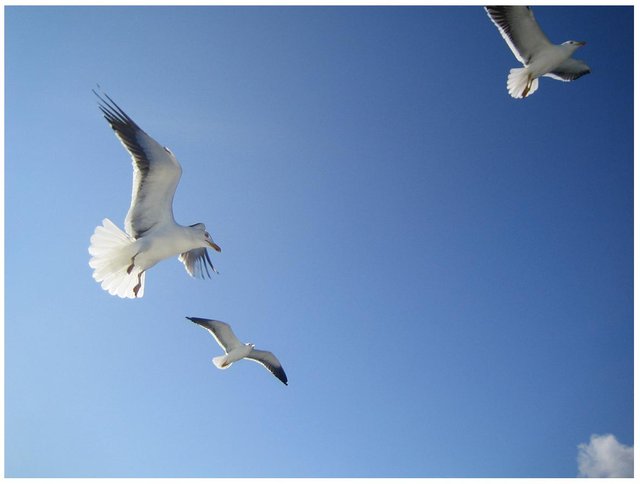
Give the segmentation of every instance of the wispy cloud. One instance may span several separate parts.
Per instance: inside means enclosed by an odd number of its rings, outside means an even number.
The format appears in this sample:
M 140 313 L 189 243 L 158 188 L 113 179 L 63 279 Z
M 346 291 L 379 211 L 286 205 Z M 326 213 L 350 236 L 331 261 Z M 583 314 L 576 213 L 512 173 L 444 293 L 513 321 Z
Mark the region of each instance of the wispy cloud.
M 579 477 L 633 477 L 634 461 L 633 448 L 619 443 L 615 436 L 611 434 L 603 435 L 594 435 L 591 436 L 589 443 L 582 443 L 578 445 L 578 461 Z

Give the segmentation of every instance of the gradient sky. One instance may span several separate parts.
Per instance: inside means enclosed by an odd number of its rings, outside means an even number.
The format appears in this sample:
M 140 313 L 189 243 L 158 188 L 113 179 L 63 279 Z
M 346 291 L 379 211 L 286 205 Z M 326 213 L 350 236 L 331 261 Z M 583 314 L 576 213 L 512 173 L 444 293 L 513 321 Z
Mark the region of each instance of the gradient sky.
M 452 8 L 206 8 L 7 7 L 5 11 L 5 472 L 7 476 L 162 477 L 494 477 L 577 476 L 578 446 L 595 434 L 613 434 L 622 444 L 633 445 L 633 11 L 631 7 L 535 8 L 536 17 L 552 41 L 587 40 L 577 54 L 594 72 L 570 84 L 542 78 L 538 92 L 524 101 L 510 98 L 505 87 L 508 70 L 519 65 L 481 7 Z M 102 116 L 91 91 L 98 83 L 144 130 L 175 153 L 184 169 L 173 207 L 178 223 L 204 222 L 223 251 L 211 257 L 221 274 L 207 281 L 190 279 L 177 259 L 165 261 L 148 271 L 144 299 L 124 300 L 109 295 L 92 279 L 87 250 L 94 227 L 106 216 L 121 226 L 130 202 L 132 164 Z M 224 373 L 210 363 L 221 350 L 209 335 L 184 316 L 215 318 L 231 323 L 240 339 L 276 353 L 290 378 L 287 388 L 254 362 L 240 362 Z

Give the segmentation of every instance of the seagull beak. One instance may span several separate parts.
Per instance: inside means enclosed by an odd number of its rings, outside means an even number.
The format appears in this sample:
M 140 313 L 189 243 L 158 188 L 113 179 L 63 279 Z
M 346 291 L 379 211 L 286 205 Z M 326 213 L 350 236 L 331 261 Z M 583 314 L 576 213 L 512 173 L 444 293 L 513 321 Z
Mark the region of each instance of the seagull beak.
M 212 241 L 206 241 L 209 243 L 210 247 L 214 249 L 215 251 L 220 252 L 221 252 L 221 248 L 216 244 Z
M 580 46 L 582 46 L 586 45 L 586 41 L 580 41 L 576 43 Z

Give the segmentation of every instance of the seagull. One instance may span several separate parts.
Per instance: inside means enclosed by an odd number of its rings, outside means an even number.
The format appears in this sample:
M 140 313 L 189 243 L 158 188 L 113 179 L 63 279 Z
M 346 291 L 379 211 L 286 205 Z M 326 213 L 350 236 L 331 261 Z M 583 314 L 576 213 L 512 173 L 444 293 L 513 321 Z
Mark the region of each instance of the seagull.
M 133 164 L 133 183 L 131 204 L 125 220 L 125 233 L 106 217 L 95 230 L 90 241 L 89 253 L 92 257 L 88 265 L 94 269 L 93 277 L 108 293 L 124 298 L 140 298 L 144 295 L 145 272 L 161 260 L 177 255 L 190 276 L 204 278 L 204 274 L 210 277 L 208 266 L 215 272 L 207 251 L 208 246 L 220 253 L 220 247 L 213 241 L 204 224 L 198 223 L 188 226 L 180 226 L 173 217 L 172 202 L 182 171 L 181 165 L 171 151 L 157 142 L 144 131 L 104 92 L 104 98 L 94 91 L 99 100 L 99 108 L 121 142 L 131 155 Z
M 262 365 L 284 384 L 288 385 L 287 377 L 277 357 L 272 352 L 255 349 L 254 345 L 249 343 L 245 344 L 240 342 L 233 332 L 229 324 L 220 321 L 205 319 L 194 317 L 186 317 L 191 321 L 207 329 L 225 352 L 225 355 L 215 357 L 211 360 L 215 366 L 220 369 L 227 369 L 236 361 L 243 359 L 253 360 Z
M 591 72 L 589 66 L 582 61 L 571 58 L 572 54 L 587 42 L 570 40 L 558 45 L 552 44 L 540 28 L 534 17 L 531 8 L 527 6 L 486 6 L 485 10 L 497 28 L 515 56 L 525 67 L 521 68 L 512 68 L 508 77 L 507 86 L 510 95 L 515 98 L 524 98 L 534 93 L 538 87 L 538 78 L 544 76 L 567 82 L 575 80 Z

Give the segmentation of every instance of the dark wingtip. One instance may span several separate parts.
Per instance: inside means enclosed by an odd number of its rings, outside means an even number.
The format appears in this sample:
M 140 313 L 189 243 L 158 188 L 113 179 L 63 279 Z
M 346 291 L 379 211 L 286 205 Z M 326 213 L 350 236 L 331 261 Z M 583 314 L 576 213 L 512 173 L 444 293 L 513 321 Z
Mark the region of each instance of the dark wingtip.
M 194 317 L 186 317 L 186 318 L 194 323 L 200 325 L 200 326 L 207 325 L 205 324 L 211 320 L 209 320 L 204 318 Z
M 137 124 L 132 120 L 108 94 L 101 89 L 98 84 L 99 94 L 94 88 L 92 91 L 98 99 L 99 101 L 98 105 L 105 116 L 105 118 L 111 125 L 114 130 L 116 130 L 116 126 L 114 123 L 125 125 L 129 124 L 132 127 L 141 130 Z
M 92 88 L 91 90 L 93 93 L 102 103 L 107 104 L 103 97 L 94 89 Z M 101 93 L 106 95 L 102 90 L 98 84 L 97 86 L 98 88 Z
M 205 247 L 204 254 L 205 258 L 204 262 L 201 261 L 206 271 L 208 277 L 211 279 L 211 276 L 208 269 L 207 265 L 212 269 L 214 273 L 218 274 L 218 272 L 213 265 L 209 256 L 208 253 L 207 249 Z M 204 275 L 203 278 L 204 280 Z
M 286 374 L 284 371 L 284 369 L 280 368 L 279 371 L 278 371 L 274 373 L 275 375 L 284 385 L 288 386 L 288 379 Z

